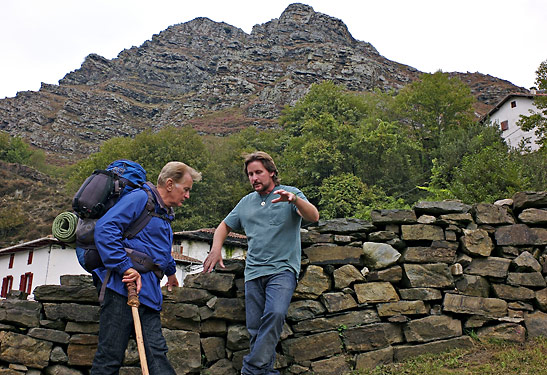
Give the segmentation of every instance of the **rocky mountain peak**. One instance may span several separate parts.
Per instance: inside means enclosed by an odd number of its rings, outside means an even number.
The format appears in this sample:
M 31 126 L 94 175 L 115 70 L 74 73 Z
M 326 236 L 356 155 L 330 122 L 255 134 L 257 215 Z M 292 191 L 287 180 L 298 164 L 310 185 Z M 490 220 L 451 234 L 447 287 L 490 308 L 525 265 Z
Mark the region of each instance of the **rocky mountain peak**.
M 252 125 L 261 128 L 275 127 L 282 107 L 293 104 L 307 92 L 311 84 L 329 80 L 354 91 L 397 90 L 420 76 L 420 72 L 412 67 L 386 59 L 368 42 L 355 40 L 341 20 L 314 11 L 312 7 L 302 4 L 291 4 L 278 18 L 254 27 L 250 35 L 231 25 L 201 17 L 188 22 L 170 26 L 139 46 L 121 51 L 117 57 L 110 60 L 95 54 L 90 54 L 79 69 L 69 73 L 55 85 L 43 85 L 39 91 L 19 93 L 16 97 L 0 100 L 0 129 L 22 137 L 60 159 L 76 160 L 97 151 L 101 142 L 115 136 L 133 136 L 146 129 L 156 129 L 166 126 L 191 126 L 203 133 L 223 135 Z M 470 85 L 472 91 L 482 104 L 478 112 L 485 112 L 507 93 L 525 90 L 497 78 L 475 73 L 452 73 Z

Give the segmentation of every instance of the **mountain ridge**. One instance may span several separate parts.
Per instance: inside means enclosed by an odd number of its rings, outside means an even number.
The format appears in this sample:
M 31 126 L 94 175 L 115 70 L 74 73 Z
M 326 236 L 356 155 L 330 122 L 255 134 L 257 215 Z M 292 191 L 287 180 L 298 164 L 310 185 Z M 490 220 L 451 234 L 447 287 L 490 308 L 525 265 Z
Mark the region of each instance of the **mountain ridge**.
M 356 40 L 341 20 L 314 11 L 312 7 L 299 3 L 289 5 L 279 18 L 254 26 L 250 34 L 234 26 L 202 17 L 168 27 L 139 46 L 121 51 L 116 58 L 110 60 L 95 54 L 88 55 L 79 69 L 66 74 L 57 85 L 43 84 L 38 92 L 19 92 L 15 98 L 0 99 L 0 129 L 24 138 L 35 147 L 43 149 L 61 163 L 73 162 L 97 151 L 103 141 L 116 136 L 133 136 L 146 129 L 156 130 L 166 126 L 191 126 L 203 134 L 225 135 L 250 126 L 269 128 L 278 126 L 276 119 L 284 106 L 293 104 L 306 93 L 311 84 L 329 79 L 353 91 L 397 90 L 418 78 L 421 72 L 414 68 L 385 58 L 370 43 Z M 478 102 L 476 110 L 479 117 L 508 93 L 527 91 L 504 80 L 479 73 L 465 73 L 451 72 L 450 76 L 456 76 L 469 85 Z

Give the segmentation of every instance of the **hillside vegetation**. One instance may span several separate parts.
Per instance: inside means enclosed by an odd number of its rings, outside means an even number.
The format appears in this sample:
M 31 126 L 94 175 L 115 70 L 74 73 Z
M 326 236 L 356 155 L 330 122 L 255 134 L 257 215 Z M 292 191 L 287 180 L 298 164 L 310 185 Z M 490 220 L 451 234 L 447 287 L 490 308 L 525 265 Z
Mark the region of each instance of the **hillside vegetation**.
M 195 184 L 190 200 L 177 210 L 177 218 L 172 225 L 176 231 L 216 226 L 250 188 L 242 169 L 242 153 L 262 150 L 271 154 L 276 162 L 283 183 L 299 187 L 320 210 L 322 218 L 353 217 L 368 219 L 371 210 L 383 208 L 408 208 L 419 200 L 459 199 L 467 203 L 490 202 L 512 196 L 516 191 L 545 190 L 547 183 L 547 160 L 545 148 L 530 153 L 525 146 L 517 150 L 507 148 L 497 128 L 477 122 L 473 115 L 474 98 L 468 87 L 458 79 L 438 71 L 408 85 L 397 94 L 351 92 L 329 81 L 313 85 L 308 94 L 293 105 L 284 109 L 279 120 L 281 128 L 264 130 L 251 127 L 225 137 L 202 135 L 190 127 L 165 128 L 156 132 L 145 131 L 133 137 L 115 137 L 103 143 L 100 151 L 63 170 L 53 169 L 43 162 L 43 157 L 18 138 L 3 136 L 1 159 L 12 163 L 34 165 L 50 175 L 20 180 L 9 172 L 10 168 L 3 168 L 4 178 L 9 182 L 3 188 L 4 203 L 0 211 L 4 246 L 22 239 L 32 239 L 50 232 L 47 223 L 63 210 L 69 209 L 71 197 L 85 178 L 95 169 L 101 169 L 117 158 L 125 158 L 137 161 L 148 171 L 148 180 L 155 181 L 162 166 L 170 160 L 181 160 L 204 173 L 202 182 Z

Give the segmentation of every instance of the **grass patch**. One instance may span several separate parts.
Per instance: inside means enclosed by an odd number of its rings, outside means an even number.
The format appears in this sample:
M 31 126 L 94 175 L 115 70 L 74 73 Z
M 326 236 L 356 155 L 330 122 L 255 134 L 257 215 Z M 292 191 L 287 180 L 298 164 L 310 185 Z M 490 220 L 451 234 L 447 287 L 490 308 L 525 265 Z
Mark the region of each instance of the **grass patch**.
M 477 341 L 474 348 L 463 350 L 455 350 L 435 355 L 424 355 L 399 363 L 377 367 L 371 370 L 354 371 L 352 375 L 490 375 L 547 375 L 547 338 L 539 337 L 522 344 L 497 340 Z

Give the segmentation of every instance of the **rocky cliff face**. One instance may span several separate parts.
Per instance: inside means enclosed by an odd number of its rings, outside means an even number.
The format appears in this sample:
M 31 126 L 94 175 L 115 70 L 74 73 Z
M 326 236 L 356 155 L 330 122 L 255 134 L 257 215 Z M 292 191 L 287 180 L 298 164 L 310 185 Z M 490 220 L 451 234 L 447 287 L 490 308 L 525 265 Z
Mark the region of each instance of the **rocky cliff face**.
M 225 134 L 247 126 L 276 127 L 276 119 L 284 105 L 292 104 L 306 93 L 311 84 L 325 80 L 331 80 L 355 91 L 399 89 L 419 76 L 420 72 L 413 68 L 384 58 L 371 44 L 354 39 L 342 21 L 317 12 L 307 5 L 293 3 L 278 18 L 254 27 L 250 35 L 230 25 L 201 18 L 169 27 L 142 45 L 121 52 L 116 59 L 109 60 L 97 55 L 89 55 L 79 69 L 66 75 L 57 85 L 43 85 L 38 92 L 21 92 L 16 97 L 0 100 L 0 129 L 27 139 L 34 145 L 69 160 L 76 160 L 97 150 L 101 142 L 114 136 L 133 136 L 145 129 L 189 125 L 204 133 Z M 502 80 L 480 74 L 453 73 L 469 84 L 481 104 L 477 109 L 479 114 L 484 113 L 507 93 L 525 90 Z

